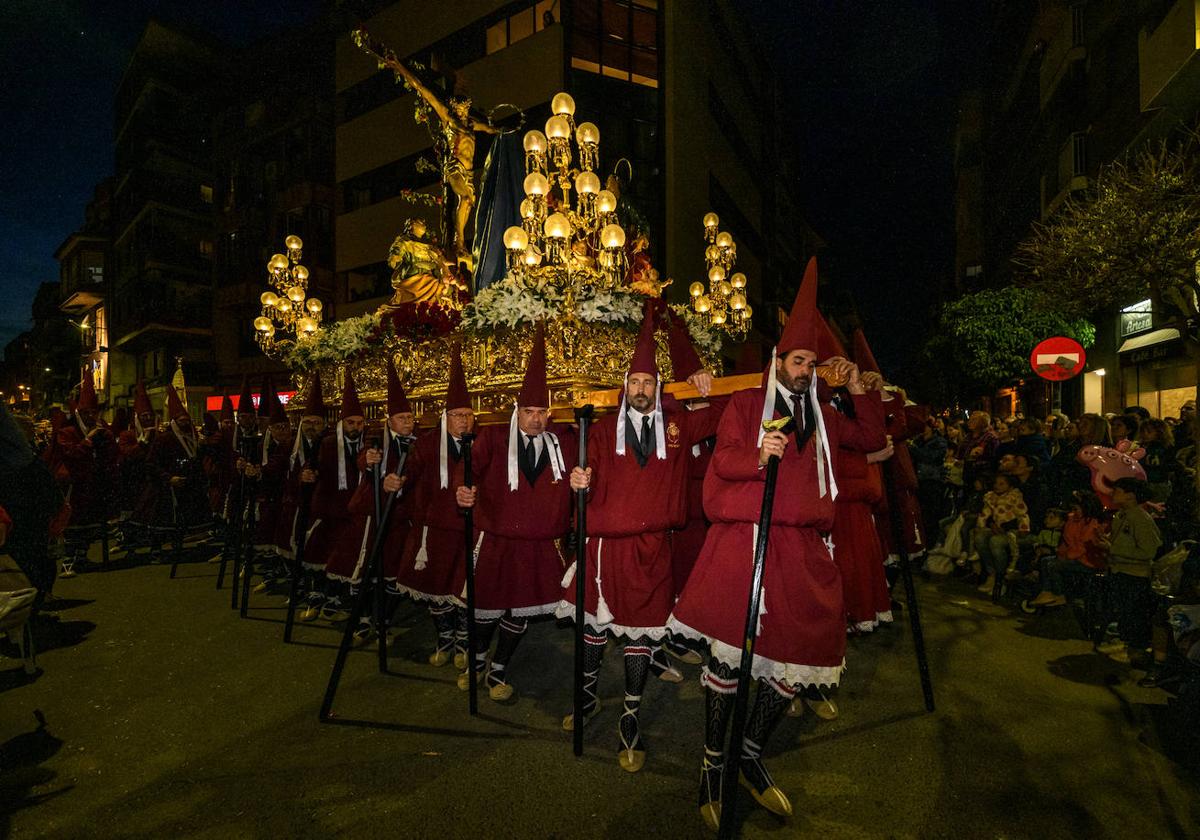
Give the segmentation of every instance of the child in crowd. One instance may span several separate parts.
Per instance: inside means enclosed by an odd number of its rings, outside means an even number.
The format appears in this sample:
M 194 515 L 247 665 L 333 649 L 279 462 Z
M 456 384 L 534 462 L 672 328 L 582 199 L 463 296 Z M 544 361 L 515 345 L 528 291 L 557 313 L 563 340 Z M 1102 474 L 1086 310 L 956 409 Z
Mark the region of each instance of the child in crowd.
M 1006 576 L 1006 580 L 1014 581 L 1028 575 L 1032 579 L 1036 572 L 1039 577 L 1044 559 L 1056 556 L 1065 523 L 1065 516 L 1060 509 L 1050 508 L 1044 513 L 1043 526 L 1028 542 L 1032 550 L 1031 562 L 1019 561 L 1018 568 L 1012 568 Z
M 1061 539 L 1054 553 L 1041 559 L 1040 570 L 1042 590 L 1036 597 L 1023 603 L 1022 608 L 1030 614 L 1040 607 L 1053 607 L 1066 605 L 1068 593 L 1074 598 L 1082 593 L 1084 579 L 1104 569 L 1106 551 L 1102 543 L 1105 531 L 1102 506 L 1093 493 L 1077 493 L 1070 511 L 1061 526 Z M 1048 525 L 1052 515 L 1061 516 L 1061 511 L 1053 510 L 1046 515 Z
M 980 592 L 992 592 L 998 576 L 1003 576 L 1010 564 L 1014 564 L 1017 556 L 1018 536 L 1028 534 L 1030 527 L 1029 513 L 1021 493 L 1009 476 L 1000 473 L 994 478 L 992 491 L 985 494 L 976 532 L 975 549 L 987 574 L 985 581 L 979 587 Z
M 1099 647 L 1101 651 L 1120 661 L 1128 661 L 1130 651 L 1143 652 L 1149 648 L 1151 640 L 1151 623 L 1154 605 L 1150 581 L 1153 563 L 1162 544 L 1162 538 L 1154 519 L 1140 506 L 1148 494 L 1145 482 L 1131 478 L 1122 478 L 1114 482 L 1112 501 L 1117 510 L 1113 517 L 1109 536 L 1101 538 L 1101 544 L 1107 548 L 1110 573 L 1110 590 L 1117 615 L 1119 641 Z

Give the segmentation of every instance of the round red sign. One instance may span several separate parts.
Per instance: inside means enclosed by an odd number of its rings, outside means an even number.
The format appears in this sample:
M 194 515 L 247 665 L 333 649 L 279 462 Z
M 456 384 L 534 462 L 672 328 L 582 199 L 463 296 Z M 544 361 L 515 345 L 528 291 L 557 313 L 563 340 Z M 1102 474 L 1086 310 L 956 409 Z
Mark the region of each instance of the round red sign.
M 1030 364 L 1033 371 L 1042 378 L 1053 381 L 1062 381 L 1070 379 L 1083 371 L 1086 360 L 1086 354 L 1082 345 L 1073 339 L 1061 336 L 1055 336 L 1042 341 L 1033 350 L 1030 357 Z

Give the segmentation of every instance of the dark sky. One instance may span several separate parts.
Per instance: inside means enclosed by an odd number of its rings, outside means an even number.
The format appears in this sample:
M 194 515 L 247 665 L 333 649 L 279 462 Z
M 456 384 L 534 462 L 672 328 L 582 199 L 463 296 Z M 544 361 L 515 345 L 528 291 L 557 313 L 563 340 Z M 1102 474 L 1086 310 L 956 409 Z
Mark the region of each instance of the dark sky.
M 921 337 L 937 287 L 953 270 L 953 183 L 950 166 L 957 95 L 978 34 L 980 0 L 737 0 L 789 90 L 797 91 L 788 119 L 800 163 L 802 204 L 812 225 L 830 244 L 828 267 L 837 284 L 852 289 L 877 354 L 886 368 L 911 363 L 910 349 Z M 78 226 L 95 183 L 112 172 L 112 97 L 133 47 L 149 16 L 206 30 L 231 43 L 246 44 L 311 14 L 316 0 L 269 0 L 265 2 L 191 2 L 136 0 L 109 3 L 74 0 L 6 0 L 5 26 L 0 28 L 0 73 L 5 85 L 0 153 L 0 253 L 5 256 L 0 314 L 0 348 L 28 325 L 29 302 L 39 283 L 58 277 L 52 251 Z

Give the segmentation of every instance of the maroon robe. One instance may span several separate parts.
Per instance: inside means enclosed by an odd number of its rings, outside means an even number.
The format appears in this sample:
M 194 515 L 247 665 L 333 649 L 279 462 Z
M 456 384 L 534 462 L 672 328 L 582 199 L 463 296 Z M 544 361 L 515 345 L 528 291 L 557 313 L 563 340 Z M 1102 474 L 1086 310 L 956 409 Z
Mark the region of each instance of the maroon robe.
M 292 445 L 292 439 L 281 442 L 272 439 L 264 444 L 268 446 L 267 463 L 262 465 L 256 493 L 256 515 L 253 542 L 255 549 L 261 551 L 275 551 L 275 535 L 277 531 L 281 514 L 284 491 Z
M 517 617 L 554 613 L 560 599 L 564 563 L 557 542 L 570 528 L 573 496 L 569 484 L 569 472 L 577 460 L 578 445 L 573 429 L 553 424 L 548 431 L 556 435 L 563 465 L 561 479 L 555 479 L 550 461 L 552 442 L 544 435 L 540 470 L 533 484 L 519 468 L 517 490 L 511 490 L 508 480 L 508 424 L 481 428 L 474 446 L 473 463 L 478 490 L 476 522 L 480 534 L 476 562 L 476 615 L 483 620 L 498 618 L 508 612 Z
M 314 470 L 323 437 L 322 433 L 311 445 L 305 440 L 301 445 L 301 452 L 293 459 L 289 448 L 285 475 L 282 486 L 282 496 L 274 539 L 276 552 L 282 557 L 294 559 L 297 546 L 300 505 L 306 501 L 311 505 L 312 484 L 307 486 L 311 489 L 307 493 L 299 477 L 309 460 Z
M 349 510 L 349 502 L 360 481 L 360 474 L 356 454 L 346 453 L 344 460 L 345 490 L 338 487 L 338 435 L 333 431 L 322 440 L 317 461 L 317 479 L 311 506 L 312 521 L 306 541 L 304 564 L 306 568 L 325 570 L 331 563 L 341 562 L 334 555 L 348 553 L 357 554 L 361 540 L 357 540 L 349 533 L 353 518 Z
M 338 553 L 336 561 L 326 568 L 326 574 L 335 579 L 360 582 L 377 530 L 377 524 L 374 520 L 375 500 L 373 471 L 366 465 L 366 449 L 359 456 L 359 468 L 363 477 L 348 506 L 353 519 L 348 529 L 347 541 L 352 544 L 355 538 L 360 537 L 358 554 Z M 384 581 L 395 581 L 411 523 L 411 494 L 405 481 L 393 499 L 387 519 L 387 532 L 381 549 Z M 384 476 L 395 473 L 400 464 L 400 449 L 397 437 L 392 435 L 388 448 Z M 380 445 L 381 438 L 377 434 L 368 447 Z M 387 501 L 387 495 L 381 489 L 381 504 Z M 407 473 L 407 460 L 401 476 Z M 390 430 L 385 430 L 386 434 L 391 435 Z
M 396 589 L 418 600 L 439 604 L 463 605 L 465 581 L 465 520 L 456 500 L 456 488 L 464 483 L 464 464 L 452 441 L 448 443 L 448 479 L 446 488 L 440 488 L 439 451 L 442 433 L 440 427 L 419 438 L 408 457 L 406 491 L 411 491 L 412 524 L 396 576 Z
M 836 684 L 843 669 L 846 634 L 841 577 L 822 537 L 832 529 L 835 516 L 832 492 L 819 496 L 815 433 L 797 452 L 794 433 L 779 466 L 771 529 L 764 564 L 762 609 L 752 671 L 754 677 L 772 678 L 787 684 Z M 740 660 L 753 565 L 755 534 L 760 516 L 766 470 L 759 467 L 758 441 L 765 393 L 762 387 L 735 393 L 720 423 L 716 448 L 704 487 L 705 511 L 712 524 L 700 556 L 669 622 L 673 632 L 710 639 L 713 655 L 735 669 Z M 813 408 L 822 411 L 835 475 L 842 448 L 863 452 L 876 451 L 886 445 L 879 400 L 864 396 L 853 396 L 856 419 L 850 420 L 824 404 Z M 714 690 L 728 692 L 732 687 L 704 669 L 702 681 Z
M 587 625 L 597 632 L 607 631 L 632 639 L 662 639 L 675 598 L 670 539 L 670 532 L 686 521 L 691 446 L 714 434 L 726 401 L 716 399 L 709 407 L 690 412 L 668 396 L 663 403 L 666 458 L 660 460 L 652 447 L 644 467 L 639 465 L 633 450 L 634 442 L 627 438 L 625 456 L 615 454 L 617 422 L 625 423 L 625 416 L 609 415 L 596 422 L 588 445 L 589 463 L 593 470 L 588 503 L 588 528 L 585 609 Z M 561 618 L 574 614 L 576 568 L 573 564 L 563 581 L 562 600 L 557 611 Z
M 838 496 L 835 502 L 835 517 L 831 535 L 833 546 L 832 556 L 841 574 L 847 621 L 855 631 L 864 632 L 874 629 L 880 621 L 891 621 L 890 598 L 884 567 L 885 554 L 876 530 L 873 511 L 882 496 L 882 482 L 878 464 L 868 464 L 866 454 L 844 448 L 839 454 L 837 465 Z
M 892 401 L 883 403 L 886 419 L 887 434 L 891 436 L 894 449 L 891 465 L 893 489 L 900 511 L 906 551 L 912 556 L 925 550 L 925 537 L 922 516 L 917 495 L 918 482 L 908 446 L 905 442 L 923 428 L 924 420 L 918 406 L 904 406 L 902 410 L 893 409 L 899 397 L 893 397 Z M 887 557 L 896 556 L 889 509 L 889 499 L 884 492 L 876 509 L 876 523 L 878 535 Z
M 190 527 L 211 521 L 211 512 L 207 504 L 207 482 L 200 459 L 195 453 L 189 454 L 177 438 L 173 430 L 169 427 L 156 435 L 148 451 L 145 464 L 146 484 L 136 510 L 138 518 L 134 521 L 158 530 Z M 180 477 L 186 479 L 181 486 L 172 486 L 171 478 Z
M 75 420 L 56 431 L 55 444 L 61 469 L 59 473 L 67 478 L 64 492 L 71 507 L 71 517 L 67 527 L 95 526 L 104 522 L 108 519 L 109 502 L 115 487 L 117 456 L 116 442 L 108 429 L 102 425 L 98 426 L 95 434 L 90 438 L 84 436 Z
M 671 544 L 673 580 L 676 596 L 682 591 L 704 543 L 709 524 L 703 509 L 703 481 L 712 457 L 714 446 L 713 441 L 705 440 L 693 446 L 690 459 L 687 494 L 687 517 L 684 526 L 672 534 Z

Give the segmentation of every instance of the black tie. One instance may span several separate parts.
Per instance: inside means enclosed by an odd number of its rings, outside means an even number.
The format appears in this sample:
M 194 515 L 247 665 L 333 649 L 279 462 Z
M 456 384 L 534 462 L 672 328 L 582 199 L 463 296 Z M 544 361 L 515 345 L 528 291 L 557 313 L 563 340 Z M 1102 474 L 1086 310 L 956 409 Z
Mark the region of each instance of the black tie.
M 651 425 L 651 417 L 647 415 L 643 416 L 642 427 L 640 437 L 640 447 L 643 453 L 648 459 L 653 447 L 653 433 Z
M 536 447 L 534 441 L 534 436 L 530 435 L 526 435 L 527 440 L 525 450 L 526 458 L 527 462 L 531 469 L 536 466 L 537 460 Z
M 802 394 L 791 394 L 791 400 L 793 404 L 793 409 L 792 413 L 795 420 L 795 425 L 798 430 L 802 430 L 805 426 L 804 417 L 804 402 Z

